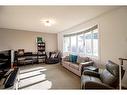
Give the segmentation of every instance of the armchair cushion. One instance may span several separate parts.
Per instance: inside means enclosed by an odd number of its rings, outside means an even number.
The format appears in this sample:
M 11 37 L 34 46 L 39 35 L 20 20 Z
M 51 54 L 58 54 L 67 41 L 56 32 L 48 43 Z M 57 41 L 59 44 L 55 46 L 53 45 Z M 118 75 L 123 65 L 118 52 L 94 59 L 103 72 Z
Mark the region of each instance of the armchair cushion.
M 109 60 L 108 59 L 108 63 L 106 65 L 106 69 L 112 74 L 117 77 L 119 76 L 119 65 L 118 65 L 113 62 Z
M 113 75 L 107 70 L 105 69 L 100 76 L 103 83 L 110 85 L 111 85 L 115 82 L 117 78 Z
M 118 65 L 113 62 L 109 60 L 108 59 L 108 63 L 106 65 L 106 69 L 102 72 L 101 77 L 101 81 L 102 79 L 103 83 L 105 83 L 111 86 L 116 88 L 118 86 L 119 82 L 119 65 Z
M 78 64 L 71 64 L 73 63 L 69 64 L 69 66 L 77 70 L 79 70 L 79 68 Z
M 86 82 L 93 81 L 98 83 L 102 83 L 102 82 L 99 78 L 92 76 L 86 75 L 82 75 L 81 79 L 82 81 L 82 83 L 86 83 Z M 83 82 L 83 81 L 84 81 L 85 82 Z

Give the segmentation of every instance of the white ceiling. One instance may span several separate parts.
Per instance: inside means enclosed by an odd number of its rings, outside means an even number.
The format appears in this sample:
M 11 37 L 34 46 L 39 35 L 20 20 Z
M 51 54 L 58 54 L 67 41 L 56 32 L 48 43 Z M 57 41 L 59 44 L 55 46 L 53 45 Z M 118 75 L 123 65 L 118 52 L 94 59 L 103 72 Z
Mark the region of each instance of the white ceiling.
M 55 33 L 57 33 L 63 31 L 72 27 L 76 25 L 91 19 L 95 17 L 113 9 L 117 7 L 107 6 L 1 6 L 0 9 L 0 28 L 4 28 L 15 29 L 24 30 L 40 32 Z M 47 18 L 51 19 L 50 18 L 55 20 L 56 22 L 53 26 L 47 27 L 42 24 L 40 20 L 43 19 L 47 19 Z

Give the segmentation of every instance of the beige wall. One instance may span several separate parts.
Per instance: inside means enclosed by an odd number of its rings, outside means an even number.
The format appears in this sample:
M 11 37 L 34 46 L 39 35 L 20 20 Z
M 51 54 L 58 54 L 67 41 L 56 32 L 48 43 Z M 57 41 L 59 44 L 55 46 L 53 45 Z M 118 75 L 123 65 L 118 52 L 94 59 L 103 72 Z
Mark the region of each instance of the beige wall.
M 117 59 L 121 57 L 123 58 L 127 58 L 127 7 L 123 7 L 116 10 L 114 10 L 102 15 L 90 20 L 87 22 L 85 22 L 82 24 L 72 28 L 67 31 L 61 32 L 63 33 L 58 33 L 58 49 L 61 50 L 62 50 L 63 41 L 62 36 L 63 35 L 67 33 L 77 32 L 81 30 L 84 30 L 88 28 L 97 24 L 98 24 L 99 28 L 99 38 L 100 36 L 99 43 L 99 65 L 103 67 L 106 62 L 106 61 L 110 59 L 118 64 L 120 63 L 119 59 Z M 127 87 L 127 64 L 124 64 L 124 69 L 126 69 L 126 72 L 124 78 L 123 76 L 122 84 Z
M 5 29 L 0 28 L 0 50 L 11 49 L 17 50 L 18 49 L 22 49 L 22 48 L 26 50 L 24 51 L 29 51 L 36 52 L 37 48 L 36 43 L 36 37 L 43 37 L 46 43 L 46 51 L 52 51 L 57 50 L 57 34 L 42 33 L 38 32 L 25 31 L 21 30 Z
M 62 44 L 63 42 L 62 35 L 69 33 L 75 32 L 79 32 L 80 30 L 84 30 L 88 28 L 97 24 L 98 24 L 99 28 L 99 34 L 100 38 L 99 43 L 99 56 L 100 64 L 103 65 L 106 61 L 110 59 L 111 60 L 117 63 L 119 63 L 119 62 L 118 58 L 120 57 L 127 58 L 127 7 L 124 7 L 114 10 L 102 15 L 88 21 L 83 23 L 84 24 L 79 25 L 68 30 L 61 33 L 58 33 L 58 49 L 61 50 L 62 50 L 63 44 Z

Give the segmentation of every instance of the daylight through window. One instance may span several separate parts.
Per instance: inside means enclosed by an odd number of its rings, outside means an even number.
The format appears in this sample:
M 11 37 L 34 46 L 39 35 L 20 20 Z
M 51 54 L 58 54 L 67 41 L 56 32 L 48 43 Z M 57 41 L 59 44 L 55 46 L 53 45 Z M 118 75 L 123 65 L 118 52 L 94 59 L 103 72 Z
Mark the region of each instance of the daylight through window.
M 80 54 L 92 56 L 98 56 L 98 41 L 99 39 L 98 34 L 99 36 L 98 32 L 98 29 L 97 25 L 85 31 L 73 34 L 65 35 L 64 36 L 63 51 L 64 52 L 70 52 L 74 54 Z

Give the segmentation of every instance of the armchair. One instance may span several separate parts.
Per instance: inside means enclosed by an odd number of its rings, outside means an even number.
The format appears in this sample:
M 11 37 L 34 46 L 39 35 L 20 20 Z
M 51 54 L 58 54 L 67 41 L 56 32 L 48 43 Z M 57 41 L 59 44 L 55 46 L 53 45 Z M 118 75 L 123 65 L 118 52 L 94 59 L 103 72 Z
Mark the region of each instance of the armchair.
M 109 60 L 107 64 L 106 63 L 106 68 L 102 73 L 94 72 L 96 71 L 84 70 L 84 71 L 81 77 L 81 88 L 84 89 L 118 89 L 119 87 L 119 65 L 118 65 L 113 62 Z
M 46 54 L 46 63 L 48 64 L 52 64 L 61 62 L 61 53 L 59 52 L 50 52 Z

